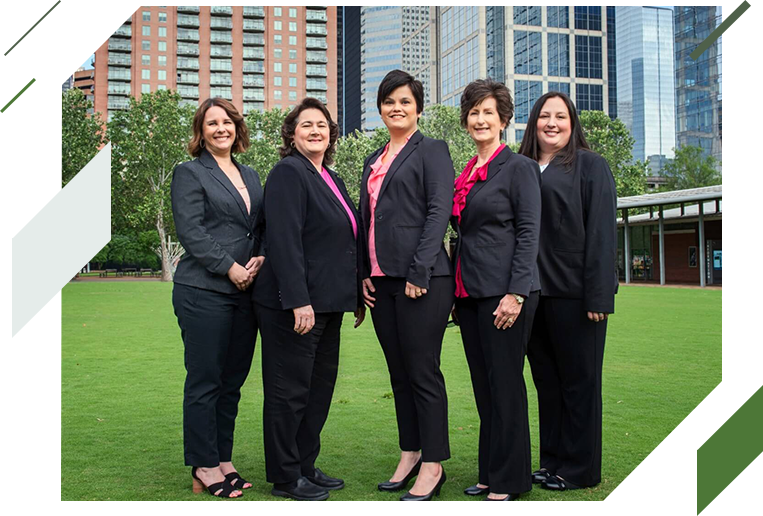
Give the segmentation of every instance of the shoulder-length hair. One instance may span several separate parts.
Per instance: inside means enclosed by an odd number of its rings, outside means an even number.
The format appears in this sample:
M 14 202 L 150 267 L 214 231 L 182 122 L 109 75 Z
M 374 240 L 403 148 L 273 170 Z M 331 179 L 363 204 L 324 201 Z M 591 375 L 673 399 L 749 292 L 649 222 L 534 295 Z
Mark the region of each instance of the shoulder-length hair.
M 460 104 L 460 122 L 462 127 L 466 128 L 469 112 L 475 107 L 491 97 L 495 99 L 498 113 L 501 122 L 507 127 L 514 113 L 514 107 L 511 95 L 508 89 L 505 85 L 490 78 L 476 80 L 467 85 L 462 94 Z
M 199 106 L 194 116 L 192 124 L 193 132 L 193 136 L 188 145 L 188 151 L 191 156 L 196 157 L 200 156 L 204 147 L 203 130 L 204 119 L 207 111 L 213 107 L 220 107 L 225 111 L 230 119 L 234 122 L 236 134 L 234 142 L 231 148 L 231 153 L 240 153 L 245 152 L 250 146 L 249 131 L 244 118 L 230 101 L 217 97 L 205 99 Z
M 332 120 L 330 112 L 324 104 L 320 100 L 310 97 L 306 97 L 296 106 L 292 110 L 285 118 L 281 130 L 281 135 L 283 144 L 279 149 L 280 157 L 284 158 L 294 153 L 297 150 L 292 146 L 299 116 L 305 109 L 317 109 L 323 114 L 327 121 L 329 126 L 329 145 L 324 154 L 323 162 L 331 165 L 336 148 L 335 144 L 338 138 L 338 125 Z
M 554 160 L 560 160 L 564 165 L 569 167 L 574 163 L 577 151 L 581 149 L 590 150 L 585 138 L 578 116 L 576 108 L 570 98 L 562 92 L 550 91 L 539 98 L 532 108 L 522 142 L 518 152 L 536 161 L 540 159 L 541 152 L 537 134 L 537 122 L 545 102 L 551 98 L 557 97 L 562 99 L 568 109 L 571 126 L 571 135 L 568 144 L 554 156 Z

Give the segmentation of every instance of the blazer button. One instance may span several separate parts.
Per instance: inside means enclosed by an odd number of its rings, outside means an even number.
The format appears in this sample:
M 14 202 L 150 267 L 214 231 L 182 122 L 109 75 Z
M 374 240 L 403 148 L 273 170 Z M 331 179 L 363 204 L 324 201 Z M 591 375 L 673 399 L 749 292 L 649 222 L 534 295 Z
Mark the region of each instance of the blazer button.
M 377 220 L 382 220 L 383 218 L 383 214 L 382 216 L 381 214 L 377 216 Z
M 252 239 L 253 238 L 251 233 L 247 233 L 246 237 L 249 239 Z

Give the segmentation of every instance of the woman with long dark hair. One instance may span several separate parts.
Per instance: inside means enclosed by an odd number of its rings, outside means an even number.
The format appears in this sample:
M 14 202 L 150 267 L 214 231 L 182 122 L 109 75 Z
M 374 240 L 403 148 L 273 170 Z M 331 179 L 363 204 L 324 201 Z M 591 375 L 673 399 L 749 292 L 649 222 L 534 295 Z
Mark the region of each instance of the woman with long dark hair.
M 528 357 L 538 395 L 540 427 L 540 469 L 533 473 L 533 481 L 550 490 L 567 490 L 593 486 L 601 482 L 602 368 L 608 316 L 614 312 L 614 298 L 617 290 L 616 261 L 616 189 L 613 176 L 606 161 L 589 148 L 572 101 L 564 93 L 550 92 L 541 97 L 533 107 L 519 152 L 539 163 L 542 174 L 542 219 L 538 262 L 542 292 L 528 349 Z

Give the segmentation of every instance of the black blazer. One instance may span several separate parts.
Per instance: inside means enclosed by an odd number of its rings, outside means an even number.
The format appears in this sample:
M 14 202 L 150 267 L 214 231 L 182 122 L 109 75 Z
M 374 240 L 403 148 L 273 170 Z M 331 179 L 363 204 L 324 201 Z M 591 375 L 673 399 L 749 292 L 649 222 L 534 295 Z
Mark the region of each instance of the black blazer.
M 489 164 L 486 181 L 477 181 L 468 194 L 459 225 L 455 216 L 450 219 L 458 237 L 453 261 L 454 269 L 460 256 L 461 262 L 461 279 L 468 294 L 473 297 L 503 296 L 510 293 L 526 296 L 541 288 L 537 263 L 541 213 L 540 171 L 536 162 L 505 147 Z
M 379 265 L 384 274 L 391 277 L 404 278 L 411 283 L 422 288 L 429 288 L 429 279 L 433 276 L 452 276 L 451 265 L 443 241 L 452 209 L 454 180 L 455 174 L 447 145 L 444 141 L 426 138 L 417 130 L 392 163 L 382 183 L 375 211 L 375 226 L 376 254 Z M 361 181 L 360 198 L 360 211 L 365 243 L 370 227 L 370 199 L 367 188 L 371 167 L 383 150 L 384 146 L 366 158 Z M 366 245 L 364 245 L 362 276 L 366 278 L 370 276 L 371 268 Z
M 266 182 L 264 201 L 266 245 L 267 258 L 259 275 L 253 293 L 253 300 L 267 307 L 284 310 L 310 305 L 316 313 L 355 311 L 359 305 L 360 279 L 358 273 L 358 249 L 351 222 L 345 209 L 310 161 L 295 150 L 292 155 L 281 159 L 271 171 Z M 355 218 L 357 224 L 357 213 L 343 182 L 333 171 L 327 169 Z
M 235 261 L 244 267 L 252 256 L 260 255 L 261 229 L 260 223 L 263 192 L 258 174 L 252 169 L 233 160 L 240 172 L 250 196 L 251 210 L 248 214 L 243 198 L 206 148 L 198 158 L 178 165 L 174 170 L 171 186 L 171 203 L 178 238 L 186 253 L 179 261 L 173 282 L 223 293 L 235 293 L 240 292 L 227 276 L 228 271 Z
M 552 161 L 542 174 L 542 213 L 539 261 L 542 295 L 547 296 L 583 299 L 585 311 L 614 313 L 614 297 L 617 290 L 616 259 L 617 246 L 616 217 L 617 194 L 613 176 L 606 161 L 599 155 L 591 151 L 579 150 L 573 168 L 568 168 L 556 160 Z

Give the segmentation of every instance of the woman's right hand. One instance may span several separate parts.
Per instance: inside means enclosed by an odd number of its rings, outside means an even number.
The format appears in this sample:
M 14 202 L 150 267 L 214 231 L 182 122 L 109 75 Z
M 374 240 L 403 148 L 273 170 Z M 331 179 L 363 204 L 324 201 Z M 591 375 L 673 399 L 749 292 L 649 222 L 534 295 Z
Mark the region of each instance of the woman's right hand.
M 375 293 L 375 288 L 372 282 L 370 277 L 362 280 L 362 288 L 364 300 L 365 304 L 372 308 L 374 307 L 375 297 L 371 296 L 371 293 Z
M 295 321 L 294 331 L 301 335 L 303 335 L 311 331 L 315 323 L 315 315 L 311 305 L 306 305 L 306 306 L 295 308 L 293 310 Z
M 242 291 L 246 290 L 251 283 L 250 272 L 246 268 L 235 262 L 234 262 L 228 271 L 227 275 L 237 288 Z

